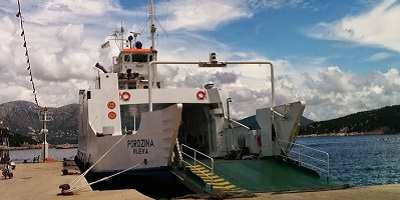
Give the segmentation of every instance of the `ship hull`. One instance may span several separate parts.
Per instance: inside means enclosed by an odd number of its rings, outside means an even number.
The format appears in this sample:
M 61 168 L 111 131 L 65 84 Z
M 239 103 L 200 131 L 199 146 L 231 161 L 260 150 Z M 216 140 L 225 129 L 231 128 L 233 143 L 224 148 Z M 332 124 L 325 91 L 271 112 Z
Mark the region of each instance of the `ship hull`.
M 193 192 L 183 185 L 174 175 L 170 170 L 173 158 L 173 153 L 178 133 L 178 129 L 181 116 L 182 105 L 176 104 L 167 108 L 152 112 L 142 113 L 142 118 L 139 129 L 134 133 L 120 135 L 115 133 L 115 131 L 106 131 L 106 128 L 118 129 L 118 126 L 97 127 L 90 124 L 90 120 L 82 120 L 82 124 L 87 124 L 86 128 L 81 129 L 78 151 L 75 161 L 82 172 L 89 170 L 85 177 L 89 183 L 97 182 L 91 185 L 93 190 L 135 189 L 139 192 L 154 199 L 178 197 Z M 104 130 L 101 134 L 98 130 Z
M 153 168 L 140 169 L 128 171 L 116 176 L 114 176 L 104 181 L 99 182 L 90 186 L 94 190 L 113 190 L 130 189 L 134 189 L 143 194 L 147 196 L 155 199 L 166 198 L 171 198 L 183 196 L 189 194 L 195 193 L 187 187 L 180 181 L 177 178 L 171 171 L 170 167 L 159 167 Z M 121 171 L 95 171 L 91 170 L 85 177 L 89 184 L 90 183 L 100 180 L 106 177 L 111 176 Z M 90 166 L 87 163 L 86 165 L 79 160 L 75 160 L 79 167 L 82 172 Z

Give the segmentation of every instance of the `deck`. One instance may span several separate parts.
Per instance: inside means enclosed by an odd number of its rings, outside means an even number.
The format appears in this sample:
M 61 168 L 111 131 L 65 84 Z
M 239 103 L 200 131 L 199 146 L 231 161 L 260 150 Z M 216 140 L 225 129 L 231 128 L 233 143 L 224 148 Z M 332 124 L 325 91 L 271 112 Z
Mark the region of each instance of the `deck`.
M 315 172 L 311 170 L 278 160 L 274 158 L 268 158 L 266 159 L 242 160 L 228 160 L 218 159 L 214 160 L 214 174 L 222 178 L 226 182 L 230 182 L 230 187 L 234 186 L 237 188 L 243 189 L 249 192 L 254 192 L 256 193 L 263 192 L 298 191 L 303 190 L 315 190 L 339 188 L 343 185 L 330 179 L 328 183 L 326 176 L 320 176 Z M 205 182 L 207 182 L 206 177 L 204 177 Z
M 140 194 L 134 190 L 93 191 L 89 189 L 80 192 L 70 196 L 60 196 L 56 195 L 61 191 L 58 187 L 60 184 L 69 183 L 78 176 L 76 175 L 67 175 L 63 176 L 61 172 L 62 166 L 61 161 L 56 163 L 35 163 L 25 164 L 17 163 L 17 167 L 14 173 L 14 179 L 5 179 L 0 176 L 0 199 L 5 200 L 34 200 L 38 199 L 49 200 L 67 200 L 71 199 L 78 200 L 86 200 L 131 199 L 135 199 L 144 200 L 151 199 Z M 274 199 L 280 200 L 307 199 L 324 199 L 328 200 L 341 199 L 353 199 L 357 200 L 372 199 L 397 199 L 400 195 L 400 184 L 395 185 L 389 185 L 362 187 L 353 188 L 341 190 L 336 190 L 309 192 L 267 193 L 257 193 L 255 197 L 249 199 L 253 200 Z M 252 163 L 243 161 L 244 165 Z M 221 163 L 217 160 L 217 165 Z M 223 166 L 227 164 L 222 162 Z M 84 179 L 81 182 L 86 183 Z

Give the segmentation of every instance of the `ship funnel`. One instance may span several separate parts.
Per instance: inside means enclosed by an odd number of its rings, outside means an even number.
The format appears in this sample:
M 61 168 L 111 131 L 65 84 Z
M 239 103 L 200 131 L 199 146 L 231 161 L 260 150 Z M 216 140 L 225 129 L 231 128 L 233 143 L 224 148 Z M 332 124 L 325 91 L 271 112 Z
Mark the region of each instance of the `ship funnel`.
M 97 64 L 96 62 L 95 67 L 99 69 L 105 73 L 110 73 L 103 67 L 105 66 L 103 66 L 98 63 Z

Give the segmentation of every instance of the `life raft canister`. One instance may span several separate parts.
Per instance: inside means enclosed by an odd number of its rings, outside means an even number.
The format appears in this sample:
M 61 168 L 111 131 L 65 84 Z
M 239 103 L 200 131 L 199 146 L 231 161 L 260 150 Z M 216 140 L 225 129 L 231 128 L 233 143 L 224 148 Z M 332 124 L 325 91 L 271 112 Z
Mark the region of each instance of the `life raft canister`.
M 206 98 L 206 91 L 198 91 L 196 94 L 196 96 L 197 98 L 202 100 L 202 99 Z
M 121 93 L 120 96 L 122 100 L 127 101 L 130 99 L 131 95 L 129 92 L 125 91 Z

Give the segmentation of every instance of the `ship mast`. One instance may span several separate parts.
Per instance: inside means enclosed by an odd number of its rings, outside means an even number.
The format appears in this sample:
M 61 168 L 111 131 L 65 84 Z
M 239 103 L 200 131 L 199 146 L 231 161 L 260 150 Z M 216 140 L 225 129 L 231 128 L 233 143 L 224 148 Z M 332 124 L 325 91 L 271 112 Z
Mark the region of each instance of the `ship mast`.
M 149 14 L 150 20 L 150 25 L 151 43 L 152 56 L 153 60 L 151 61 L 156 61 L 155 40 L 156 27 L 154 23 L 155 13 L 154 8 L 154 4 L 153 0 L 149 0 L 150 8 Z M 148 68 L 148 73 L 149 79 L 151 75 L 152 77 L 148 80 L 152 80 L 154 81 L 149 81 L 148 86 L 149 87 L 153 87 L 154 84 L 153 84 L 156 79 L 157 69 L 155 66 L 153 69 L 149 69 L 152 67 L 150 65 Z
M 150 25 L 151 41 L 151 45 L 152 43 L 151 50 L 155 51 L 154 50 L 155 42 L 155 36 L 156 28 L 154 22 L 154 15 L 155 17 L 154 10 L 154 5 L 153 0 L 150 0 Z
M 124 29 L 121 21 L 120 32 L 121 39 L 120 37 L 121 43 L 121 49 L 120 47 L 121 51 L 124 47 Z

